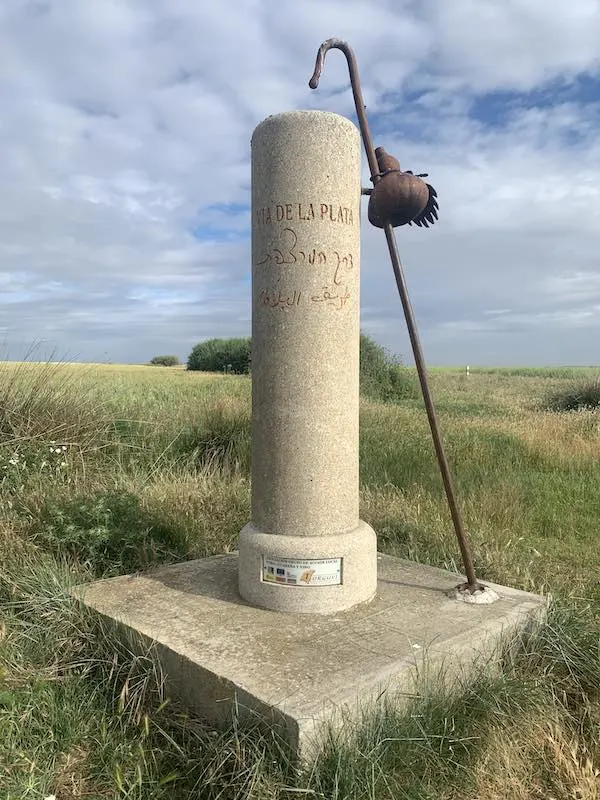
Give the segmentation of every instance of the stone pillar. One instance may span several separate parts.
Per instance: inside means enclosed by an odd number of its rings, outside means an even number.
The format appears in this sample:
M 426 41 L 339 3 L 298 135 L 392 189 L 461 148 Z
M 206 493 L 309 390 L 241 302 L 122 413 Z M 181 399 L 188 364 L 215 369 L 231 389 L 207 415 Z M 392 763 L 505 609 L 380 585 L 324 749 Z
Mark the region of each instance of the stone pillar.
M 243 598 L 255 605 L 283 612 L 332 613 L 371 599 L 376 591 L 376 535 L 359 517 L 358 417 L 359 413 L 359 260 L 360 254 L 361 144 L 358 130 L 346 117 L 319 111 L 297 111 L 270 116 L 255 129 L 252 142 L 252 519 L 239 534 L 239 590 Z

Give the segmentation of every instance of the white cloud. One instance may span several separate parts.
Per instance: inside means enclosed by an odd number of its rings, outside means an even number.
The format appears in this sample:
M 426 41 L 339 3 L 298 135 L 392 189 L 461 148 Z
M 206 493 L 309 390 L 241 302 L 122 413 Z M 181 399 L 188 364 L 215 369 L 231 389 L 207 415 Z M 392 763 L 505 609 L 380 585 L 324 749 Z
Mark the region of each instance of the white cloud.
M 318 44 L 332 34 L 348 40 L 356 52 L 377 140 L 399 155 L 403 167 L 428 172 L 440 195 L 440 223 L 430 231 L 398 229 L 398 238 L 429 362 L 517 361 L 594 360 L 600 289 L 600 142 L 597 138 L 600 96 L 597 83 L 595 102 L 568 93 L 568 83 L 578 72 L 598 73 L 600 3 L 529 0 L 425 0 L 421 3 L 326 0 L 272 4 L 236 0 L 226 7 L 187 0 L 37 0 L 4 0 L 0 7 L 0 148 L 0 332 L 8 348 L 39 339 L 87 359 L 147 361 L 158 349 L 186 356 L 194 343 L 205 336 L 245 334 L 249 332 L 249 165 L 251 131 L 266 115 L 294 108 L 314 107 L 353 113 L 343 54 L 330 52 L 317 93 L 307 89 Z M 386 345 L 408 357 L 408 343 L 381 232 L 367 227 L 363 231 L 363 327 Z M 555 102 L 534 107 L 516 99 L 503 126 L 488 125 L 469 114 L 472 103 L 482 91 L 544 89 L 552 79 L 567 88 Z M 402 101 L 407 91 L 423 93 L 410 104 Z
M 600 6 L 597 0 L 554 0 L 550 3 L 540 0 L 431 0 L 425 3 L 424 12 L 433 27 L 437 45 L 435 65 L 439 72 L 445 74 L 447 81 L 459 81 L 471 90 L 488 90 L 502 88 L 528 90 L 552 78 L 572 75 L 598 66 L 599 55 L 597 44 L 600 38 Z

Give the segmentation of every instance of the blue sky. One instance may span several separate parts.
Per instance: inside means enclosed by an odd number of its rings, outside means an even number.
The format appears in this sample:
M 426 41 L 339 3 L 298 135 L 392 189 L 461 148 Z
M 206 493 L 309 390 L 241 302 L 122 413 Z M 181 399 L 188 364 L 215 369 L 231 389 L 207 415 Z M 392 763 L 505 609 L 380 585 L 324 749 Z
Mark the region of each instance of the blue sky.
M 428 364 L 598 364 L 600 305 L 600 0 L 422 0 L 418 3 L 399 0 L 280 0 L 231 0 L 227 7 L 188 0 L 3 0 L 0 4 L 0 305 L 0 352 L 16 359 L 35 342 L 62 358 L 144 363 L 157 353 L 176 353 L 184 360 L 195 343 L 207 337 L 245 335 L 250 332 L 250 140 L 254 127 L 269 114 L 300 108 L 322 108 L 355 117 L 345 61 L 340 53 L 330 53 L 318 91 L 307 88 L 317 48 L 330 35 L 346 39 L 356 52 L 375 141 L 399 157 L 403 168 L 427 173 L 440 198 L 440 222 L 430 230 L 398 228 L 397 235 Z M 365 207 L 362 233 L 361 328 L 410 362 L 410 348 L 382 233 L 368 226 Z

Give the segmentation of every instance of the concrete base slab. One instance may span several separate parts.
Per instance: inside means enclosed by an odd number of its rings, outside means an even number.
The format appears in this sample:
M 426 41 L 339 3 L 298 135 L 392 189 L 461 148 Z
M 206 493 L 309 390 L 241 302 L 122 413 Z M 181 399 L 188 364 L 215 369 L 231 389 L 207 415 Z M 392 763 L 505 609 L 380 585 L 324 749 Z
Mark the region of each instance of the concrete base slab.
M 243 601 L 238 594 L 238 554 L 230 554 L 160 568 L 145 574 L 119 577 L 77 587 L 74 594 L 91 608 L 155 643 L 170 692 L 214 725 L 231 717 L 233 706 L 280 726 L 291 746 L 301 755 L 316 746 L 324 727 L 366 707 L 385 691 L 393 698 L 414 694 L 424 670 L 443 666 L 445 677 L 460 675 L 494 656 L 500 638 L 543 616 L 547 601 L 540 596 L 485 582 L 500 598 L 493 604 L 469 604 L 452 598 L 452 589 L 465 578 L 458 574 L 378 554 L 378 590 L 374 600 L 334 615 L 290 614 L 256 608 Z M 308 588 L 282 587 L 282 591 L 312 591 Z

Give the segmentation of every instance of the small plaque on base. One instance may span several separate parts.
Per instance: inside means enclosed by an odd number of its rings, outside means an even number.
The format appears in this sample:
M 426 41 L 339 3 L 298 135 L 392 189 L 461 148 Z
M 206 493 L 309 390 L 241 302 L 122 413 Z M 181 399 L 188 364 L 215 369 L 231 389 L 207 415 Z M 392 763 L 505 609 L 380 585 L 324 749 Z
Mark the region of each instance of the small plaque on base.
M 281 585 L 306 587 L 340 585 L 342 581 L 342 558 L 314 559 L 304 559 L 298 560 L 263 556 L 262 573 L 262 581 L 269 583 L 275 583 Z

